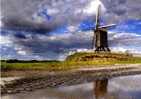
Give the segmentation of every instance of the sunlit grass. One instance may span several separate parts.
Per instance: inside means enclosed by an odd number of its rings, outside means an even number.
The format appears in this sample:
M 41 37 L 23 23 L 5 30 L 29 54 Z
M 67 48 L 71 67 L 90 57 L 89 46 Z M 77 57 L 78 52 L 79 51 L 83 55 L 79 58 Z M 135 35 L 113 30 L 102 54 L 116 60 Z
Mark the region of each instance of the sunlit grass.
M 33 61 L 25 62 L 12 62 L 2 61 L 1 64 L 1 69 L 4 70 L 40 70 L 57 71 L 68 70 L 80 68 L 85 67 L 95 67 L 111 65 L 116 64 L 141 64 L 141 57 L 133 57 L 129 55 L 110 53 L 111 54 L 107 53 L 106 54 L 104 53 L 100 54 L 96 53 L 77 53 L 75 54 L 70 56 L 64 61 L 51 61 L 53 62 L 45 61 L 41 61 L 31 62 Z M 91 59 L 91 56 L 95 56 L 93 57 Z

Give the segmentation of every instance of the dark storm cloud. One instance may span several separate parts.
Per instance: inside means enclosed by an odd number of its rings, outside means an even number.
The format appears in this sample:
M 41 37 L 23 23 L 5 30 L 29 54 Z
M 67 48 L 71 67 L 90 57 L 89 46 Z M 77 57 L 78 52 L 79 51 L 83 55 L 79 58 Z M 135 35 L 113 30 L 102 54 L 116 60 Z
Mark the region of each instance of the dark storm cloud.
M 21 39 L 26 39 L 26 36 L 23 34 L 15 34 L 14 36 Z
M 34 37 L 30 38 L 23 39 L 19 38 L 19 37 L 14 40 L 14 43 L 19 44 L 23 46 L 29 48 L 27 49 L 33 52 L 31 53 L 36 53 L 41 54 L 46 53 L 51 51 L 55 53 L 61 53 L 65 51 L 66 50 L 68 50 L 74 48 L 89 48 L 90 46 L 90 36 L 86 36 L 89 34 L 83 33 L 83 36 L 81 35 L 82 33 L 77 33 L 76 35 L 72 35 L 68 34 L 69 35 L 63 35 L 63 34 L 59 36 L 59 35 L 46 36 L 44 35 L 34 35 Z
M 59 27 L 59 24 L 55 24 L 51 26 L 47 26 L 46 24 L 42 23 L 38 24 L 40 23 L 36 24 L 38 23 L 28 21 L 23 19 L 18 19 L 18 21 L 16 17 L 11 19 L 10 18 L 8 19 L 4 19 L 3 17 L 2 21 L 4 24 L 4 26 L 2 28 L 10 29 L 15 30 L 19 30 L 33 32 L 41 34 L 45 34 L 50 32 L 54 30 Z
M 5 36 L 4 34 L 2 37 L 3 39 L 1 40 L 4 40 L 3 46 L 4 46 L 2 51 L 5 51 L 3 52 L 8 53 L 7 51 L 8 49 L 6 48 L 13 48 L 11 52 L 8 54 L 3 55 L 1 56 L 10 57 L 12 58 L 16 56 L 18 57 L 16 58 L 21 58 L 21 56 L 26 57 L 30 57 L 32 59 L 34 58 L 35 60 L 35 55 L 37 58 L 44 59 L 57 59 L 65 53 L 72 49 L 83 48 L 89 48 L 90 46 L 89 44 L 91 43 L 89 39 L 91 38 L 88 35 L 88 33 L 84 33 L 81 35 L 82 33 L 77 33 L 76 35 L 72 35 L 71 33 L 66 34 L 54 35 L 47 36 L 45 35 L 35 34 L 37 35 L 32 35 L 28 32 L 24 32 L 19 34 L 19 33 L 13 33 L 14 31 L 11 31 L 11 34 L 10 31 L 9 34 Z M 28 34 L 27 33 L 31 35 L 25 35 L 23 34 Z M 13 50 L 13 54 L 12 52 Z M 10 50 L 12 49 L 9 49 Z M 14 56 L 13 55 L 14 53 Z
M 27 27 L 35 29 L 43 30 L 47 29 L 47 32 L 51 27 L 51 31 L 55 26 L 55 28 L 59 26 L 60 24 L 64 24 L 63 20 L 67 21 L 64 19 L 69 19 L 68 16 L 71 16 L 71 13 L 74 7 L 72 6 L 79 6 L 79 3 L 82 7 L 81 3 L 77 2 L 78 1 L 70 0 L 73 2 L 70 2 L 66 0 L 57 0 L 59 1 L 53 0 L 49 0 L 51 1 L 45 0 L 29 0 L 25 2 L 25 0 L 2 0 L 1 6 L 2 10 L 2 21 L 4 25 L 4 26 L 9 27 Z M 35 21 L 33 18 L 35 13 L 36 14 L 40 14 L 37 12 L 40 12 L 40 8 L 42 11 L 42 6 L 44 6 L 44 5 L 49 9 L 60 9 L 58 13 L 54 15 L 57 17 L 51 22 L 50 22 L 47 20 L 46 19 L 40 22 L 37 22 L 35 17 Z M 68 7 L 64 5 L 69 5 L 68 11 L 66 8 Z M 73 15 L 74 20 L 76 20 L 80 18 L 75 19 Z M 65 14 L 65 11 L 66 11 L 67 14 Z M 66 9 L 66 10 L 62 10 L 62 9 Z M 63 13 L 60 12 L 64 11 Z M 88 0 L 83 0 L 86 1 Z M 45 13 L 47 13 L 46 11 Z
M 12 25 L 12 24 L 11 22 L 7 22 L 7 21 L 11 21 L 14 22 L 13 24 L 17 23 L 15 22 L 13 21 L 17 21 L 18 26 L 19 24 L 22 25 L 22 22 L 25 21 L 23 24 L 28 21 L 28 23 L 31 23 L 31 20 L 30 20 L 32 16 L 32 15 L 37 9 L 38 4 L 40 3 L 39 0 L 34 1 L 30 0 L 26 1 L 26 2 L 23 0 L 1 0 L 1 6 L 2 10 L 1 8 L 2 14 L 2 20 L 4 23 L 4 24 L 6 23 L 6 25 Z
M 51 5 L 50 4 L 48 0 L 27 0 L 29 1 L 21 0 L 2 0 L 1 3 L 1 9 L 2 7 L 1 12 L 2 10 L 1 17 L 2 17 L 1 20 L 3 24 L 4 29 L 5 28 L 20 29 L 24 29 L 28 31 L 28 30 L 31 31 L 29 30 L 36 32 L 42 33 L 49 32 L 60 26 L 60 23 L 54 22 L 49 22 L 51 23 L 45 22 L 36 22 L 36 20 L 33 20 L 33 16 L 35 12 L 36 14 L 39 9 L 39 6 L 46 1 L 47 1 L 47 5 Z
M 139 19 L 140 21 L 141 17 L 141 8 L 140 10 L 141 4 L 141 0 L 101 0 L 104 4 L 107 10 L 107 12 L 105 16 L 104 15 L 105 19 L 106 20 L 110 22 L 111 19 L 111 21 L 116 23 L 117 22 L 121 22 L 125 20 L 133 19 L 137 19 L 135 20 Z
M 89 15 L 84 11 L 86 10 L 88 5 L 92 2 L 97 0 L 78 0 L 80 1 L 72 0 L 27 0 L 29 1 L 21 0 L 3 0 L 1 1 L 2 15 L 2 21 L 5 27 L 26 27 L 36 29 L 40 31 L 41 30 L 51 31 L 52 30 L 57 27 L 61 25 L 59 24 L 64 24 L 68 23 L 72 25 L 77 24 L 79 20 L 80 21 L 86 18 L 88 17 L 86 16 L 92 16 L 87 18 L 89 18 L 95 19 L 94 18 L 95 11 L 93 14 Z M 101 0 L 104 5 L 106 9 L 106 14 L 104 14 L 103 19 L 104 17 L 108 24 L 109 23 L 113 22 L 117 23 L 118 21 L 122 21 L 126 19 L 141 19 L 141 11 L 140 7 L 141 5 L 141 1 L 139 0 Z M 52 21 L 49 20 L 48 16 L 53 18 L 50 20 Z M 40 15 L 38 14 L 43 14 L 44 12 L 44 15 Z

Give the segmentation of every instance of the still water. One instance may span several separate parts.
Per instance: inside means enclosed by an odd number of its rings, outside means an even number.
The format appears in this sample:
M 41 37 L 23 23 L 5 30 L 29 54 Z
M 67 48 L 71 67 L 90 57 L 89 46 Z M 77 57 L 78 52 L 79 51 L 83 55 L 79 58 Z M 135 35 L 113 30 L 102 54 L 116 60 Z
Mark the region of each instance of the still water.
M 141 75 L 134 75 L 135 76 L 116 77 L 118 78 L 100 80 L 94 81 L 94 82 L 77 85 L 71 86 L 63 87 L 52 89 L 49 88 L 35 91 L 31 92 L 29 92 L 17 94 L 2 96 L 2 99 L 141 99 Z

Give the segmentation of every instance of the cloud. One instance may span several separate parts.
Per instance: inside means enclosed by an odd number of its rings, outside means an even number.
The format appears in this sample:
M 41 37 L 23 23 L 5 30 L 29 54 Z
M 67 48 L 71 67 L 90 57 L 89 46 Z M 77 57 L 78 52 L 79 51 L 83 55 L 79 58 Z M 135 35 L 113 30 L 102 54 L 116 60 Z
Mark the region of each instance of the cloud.
M 9 37 L 5 36 L 0 36 L 0 45 L 4 45 L 7 44 L 7 45 L 12 43 L 12 42 Z
M 2 6 L 2 22 L 3 22 L 5 26 L 9 27 L 18 26 L 28 27 L 37 29 L 41 28 L 42 29 L 46 29 L 47 27 L 47 30 L 51 28 L 51 30 L 57 27 L 61 24 L 65 24 L 68 23 L 74 25 L 72 24 L 76 24 L 81 21 L 87 18 L 93 19 L 94 21 L 95 17 L 94 18 L 96 10 L 98 4 L 101 4 L 102 10 L 101 12 L 104 13 L 102 16 L 108 24 L 109 23 L 117 23 L 117 22 L 129 19 L 141 19 L 141 11 L 140 7 L 141 1 L 139 0 L 134 0 L 136 1 L 130 0 L 123 0 L 125 1 L 119 0 L 114 1 L 112 0 L 77 0 L 79 1 L 73 0 L 57 0 L 59 1 L 53 0 L 49 0 L 51 1 L 45 0 L 37 0 L 35 1 L 29 0 L 26 2 L 23 0 L 2 0 L 1 4 Z
M 7 35 L 6 38 L 13 38 L 9 40 L 13 42 L 8 45 L 13 48 L 14 52 L 19 58 L 19 55 L 24 57 L 30 57 L 31 59 L 35 56 L 41 59 L 57 59 L 62 58 L 64 59 L 69 51 L 79 49 L 89 49 L 91 48 L 93 32 L 91 31 L 86 31 L 88 32 L 79 31 L 81 32 L 76 32 L 72 33 L 70 32 L 62 34 L 43 35 L 39 34 L 26 36 L 26 38 L 22 39 L 20 37 L 13 35 Z M 140 34 L 132 33 L 109 33 L 109 45 L 112 50 L 123 51 L 122 49 L 127 50 L 134 52 L 140 52 L 141 44 L 141 36 Z M 9 41 L 4 41 L 6 42 L 2 44 L 5 46 Z M 24 34 L 22 35 L 29 34 L 31 33 L 27 32 L 23 32 Z M 5 51 L 3 49 L 3 52 L 7 51 L 8 47 L 7 47 Z M 12 33 L 15 31 L 11 31 Z M 11 54 L 10 52 L 9 54 Z
M 79 22 L 87 18 L 90 18 L 94 20 L 96 18 L 94 18 L 98 3 L 99 4 L 101 4 L 101 8 L 103 12 L 105 10 L 104 6 L 101 1 L 97 0 L 83 0 L 79 1 L 73 0 L 61 0 L 57 1 L 53 0 L 50 1 L 46 0 L 40 0 L 36 1 L 28 0 L 28 2 L 24 2 L 24 0 L 2 0 L 2 14 L 3 16 L 2 21 L 4 25 L 4 27 L 12 27 L 17 28 L 19 27 L 33 29 L 41 30 L 50 31 L 60 26 L 65 24 L 74 25 L 79 24 Z
M 140 0 L 134 0 L 136 1 L 128 0 L 100 0 L 102 1 L 96 0 L 55 0 L 29 0 L 26 2 L 23 0 L 2 0 L 2 12 L 0 16 L 2 21 L 1 35 L 2 39 L 1 45 L 3 46 L 2 50 L 6 58 L 7 57 L 11 57 L 31 59 L 37 58 L 38 59 L 58 59 L 64 57 L 69 50 L 76 49 L 90 48 L 93 34 L 92 30 L 95 25 L 95 16 L 96 12 L 97 4 L 101 4 L 101 10 L 102 24 L 117 23 L 116 29 L 111 29 L 109 35 L 109 43 L 110 47 L 122 47 L 126 49 L 134 48 L 139 50 L 141 45 L 141 28 L 140 30 L 141 24 L 140 19 L 141 19 Z
M 88 31 L 92 28 L 93 24 L 91 20 L 85 20 L 77 26 L 76 27 L 72 26 L 63 26 L 62 28 L 58 28 L 58 30 L 55 30 L 54 33 L 46 34 L 37 33 L 28 31 L 21 30 L 15 31 L 17 30 L 12 30 L 2 29 L 1 32 L 3 39 L 3 48 L 5 48 L 5 51 L 4 49 L 2 50 L 5 54 L 1 56 L 7 57 L 27 59 L 63 59 L 68 55 L 69 51 L 75 50 L 78 49 L 90 49 L 91 47 L 92 41 L 93 31 Z M 140 33 L 116 32 L 117 31 L 116 29 L 109 32 L 109 45 L 112 50 L 123 51 L 129 50 L 131 52 L 140 52 L 141 40 L 141 35 Z M 126 27 L 130 22 L 128 22 L 128 24 L 121 25 Z M 136 26 L 137 26 L 139 22 L 137 20 Z M 8 54 L 8 49 L 11 50 Z M 131 24 L 135 25 L 135 23 L 131 23 Z M 117 28 L 121 28 L 120 25 Z M 6 47 L 4 46 L 9 45 Z
M 92 15 L 95 13 L 96 14 L 98 6 L 100 5 L 100 9 L 101 8 L 100 10 L 103 12 L 107 11 L 106 10 L 106 9 L 103 4 L 100 0 L 93 0 L 83 9 L 84 13 Z
M 105 6 L 107 10 L 107 12 L 104 16 L 104 17 L 108 24 L 109 23 L 111 22 L 112 23 L 122 22 L 126 20 L 132 20 L 130 19 L 139 20 L 141 19 L 140 15 L 141 17 L 141 11 L 140 7 L 141 1 L 139 0 L 134 0 L 136 1 L 130 0 L 115 0 L 117 1 L 113 0 L 102 0 L 102 1 Z
M 26 52 L 24 51 L 18 51 L 17 53 L 21 55 L 26 55 Z
M 1 54 L 0 54 L 2 58 L 20 58 L 20 56 L 23 60 L 23 55 L 27 57 L 29 57 L 27 56 L 31 54 L 31 53 L 28 48 L 23 46 L 23 45 L 20 44 L 15 42 L 17 39 L 15 39 L 14 35 L 8 34 L 6 35 L 1 35 L 0 38 L 0 48 Z
M 27 38 L 22 39 L 24 38 L 21 39 L 21 37 L 13 35 L 6 35 L 7 38 L 11 38 L 12 44 L 11 42 L 9 46 L 13 48 L 14 52 L 15 53 L 19 55 L 34 56 L 39 56 L 44 58 L 45 59 L 58 59 L 58 57 L 61 57 L 57 55 L 65 54 L 69 49 L 76 48 L 83 48 L 88 47 L 87 41 L 88 43 L 89 41 L 87 35 L 88 33 L 83 32 L 85 33 L 82 34 L 86 36 L 84 36 L 80 35 L 83 33 L 78 33 L 74 34 L 70 33 L 57 35 L 58 34 L 50 35 L 42 35 L 38 34 L 30 36 L 28 36 L 26 34 L 29 34 L 29 32 L 22 32 L 25 34 L 22 34 L 27 36 L 25 37 Z M 7 44 L 7 42 L 6 40 L 4 44 L 3 42 L 3 45 Z M 10 31 L 13 33 L 14 33 L 14 31 Z M 4 50 L 2 51 L 6 51 L 8 50 Z M 8 49 L 8 47 L 5 48 Z M 11 50 L 10 48 L 9 50 Z M 9 54 L 11 54 L 10 52 Z M 19 32 L 18 33 L 19 35 Z

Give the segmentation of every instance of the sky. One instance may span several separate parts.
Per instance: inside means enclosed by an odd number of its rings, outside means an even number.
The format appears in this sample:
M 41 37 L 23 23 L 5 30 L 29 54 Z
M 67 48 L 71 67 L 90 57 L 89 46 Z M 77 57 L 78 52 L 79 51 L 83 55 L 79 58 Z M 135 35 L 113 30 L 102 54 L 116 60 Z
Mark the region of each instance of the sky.
M 93 32 L 94 27 L 95 29 L 95 17 L 98 5 L 102 6 L 101 7 L 100 16 L 100 21 L 101 25 L 114 24 L 117 25 L 108 29 L 108 36 L 109 46 L 111 50 L 122 51 L 129 51 L 135 53 L 141 53 L 141 0 L 27 0 L 25 3 L 25 0 L 1 0 L 0 27 L 0 54 L 2 59 L 24 59 L 29 60 L 33 59 L 40 60 L 49 60 L 60 59 L 58 60 L 64 59 L 69 52 L 78 49 L 90 49 L 92 40 Z

